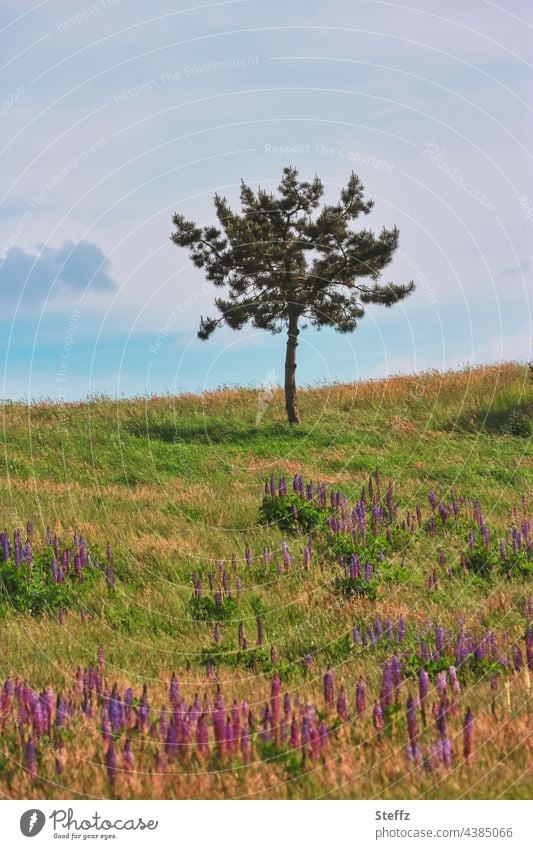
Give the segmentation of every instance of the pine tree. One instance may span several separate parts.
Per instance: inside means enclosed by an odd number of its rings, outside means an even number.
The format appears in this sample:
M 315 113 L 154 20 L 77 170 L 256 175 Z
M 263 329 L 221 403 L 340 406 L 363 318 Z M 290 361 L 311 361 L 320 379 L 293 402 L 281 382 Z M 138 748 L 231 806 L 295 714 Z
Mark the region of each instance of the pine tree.
M 219 325 L 225 324 L 234 329 L 240 329 L 249 322 L 254 326 L 275 333 L 287 331 L 285 366 L 285 402 L 289 422 L 296 423 L 300 420 L 296 402 L 296 352 L 301 324 L 307 322 L 316 327 L 332 327 L 343 334 L 353 331 L 364 314 L 366 304 L 380 304 L 389 307 L 413 292 L 414 282 L 403 285 L 379 282 L 382 270 L 389 264 L 398 245 L 399 230 L 385 228 L 377 235 L 370 229 L 350 230 L 350 222 L 371 212 L 373 201 L 364 199 L 364 187 L 353 171 L 337 204 L 318 206 L 325 189 L 317 175 L 312 182 L 299 182 L 296 168 L 285 167 L 277 195 L 260 188 L 256 192 L 242 180 L 240 194 L 242 213 L 233 212 L 225 198 L 215 194 L 214 204 L 220 227 L 211 225 L 202 228 L 178 213 L 172 218 L 176 229 L 171 238 L 177 246 L 188 248 L 193 262 L 215 286 L 225 289 L 225 294 L 214 299 L 219 315 L 215 318 L 201 318 L 198 336 L 207 340 Z

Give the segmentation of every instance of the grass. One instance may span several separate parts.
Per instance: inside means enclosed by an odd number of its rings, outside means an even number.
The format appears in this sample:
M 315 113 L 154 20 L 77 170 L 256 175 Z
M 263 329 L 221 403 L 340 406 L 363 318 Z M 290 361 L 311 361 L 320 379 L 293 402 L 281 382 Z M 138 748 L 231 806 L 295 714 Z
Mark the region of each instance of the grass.
M 371 703 L 378 698 L 383 665 L 395 648 L 383 642 L 368 651 L 354 646 L 350 634 L 355 623 L 367 630 L 376 617 L 406 618 L 409 639 L 429 620 L 456 635 L 459 616 L 472 628 L 491 628 L 499 638 L 522 644 L 527 623 L 524 610 L 532 591 L 530 573 L 441 576 L 436 590 L 428 590 L 428 579 L 441 551 L 455 564 L 465 543 L 466 528 L 418 534 L 404 553 L 388 553 L 373 597 L 339 590 L 339 567 L 325 531 L 314 531 L 312 568 L 301 568 L 306 537 L 261 520 L 260 509 L 265 477 L 302 475 L 305 481 L 326 482 L 353 499 L 378 467 L 384 481 L 394 480 L 401 514 L 421 502 L 427 516 L 429 488 L 442 497 L 452 488 L 465 500 L 467 513 L 478 499 L 495 540 L 509 531 L 513 509 L 531 497 L 533 395 L 530 368 L 517 363 L 308 389 L 299 394 L 303 424 L 293 428 L 283 422 L 283 398 L 278 392 L 257 424 L 257 392 L 244 388 L 197 395 L 111 400 L 99 396 L 75 405 L 5 403 L 3 410 L 4 469 L 0 497 L 4 525 L 8 532 L 33 520 L 36 549 L 43 546 L 47 524 L 64 539 L 78 531 L 100 552 L 110 540 L 115 554 L 117 581 L 112 591 L 99 579 L 84 587 L 83 606 L 89 611 L 82 621 L 76 599 L 65 606 L 59 623 L 56 608 L 36 616 L 5 604 L 0 623 L 0 676 L 24 678 L 32 687 L 68 691 L 75 668 L 95 663 L 99 645 L 106 648 L 105 680 L 138 689 L 147 682 L 153 706 L 167 704 L 169 675 L 175 670 L 188 703 L 196 692 L 212 695 L 220 683 L 226 701 L 246 699 L 259 719 L 274 670 L 281 674 L 283 690 L 321 707 L 322 675 L 331 664 L 337 689 L 344 682 L 352 711 L 354 684 L 363 674 Z M 370 716 L 343 724 L 330 735 L 329 754 L 316 760 L 256 740 L 251 763 L 221 757 L 184 764 L 170 761 L 153 776 L 150 746 L 136 740 L 138 766 L 109 783 L 103 763 L 103 747 L 97 729 L 77 723 L 64 736 L 67 759 L 59 778 L 53 769 L 58 750 L 41 739 L 37 777 L 24 770 L 20 740 L 0 734 L 0 792 L 9 797 L 46 798 L 77 796 L 174 797 L 487 798 L 526 798 L 530 753 L 530 679 L 523 671 L 497 676 L 484 669 L 464 677 L 460 699 L 450 721 L 454 760 L 452 769 L 422 769 L 405 762 L 406 721 L 402 711 L 387 732 L 377 735 Z M 220 558 L 227 564 L 234 553 L 242 583 L 241 599 L 215 615 L 207 578 Z M 461 721 L 467 706 L 474 712 L 476 752 L 470 765 L 461 756 Z M 288 539 L 293 565 L 279 575 L 281 540 Z M 192 573 L 197 572 L 205 589 L 201 605 L 193 601 Z M 236 632 L 241 622 L 250 650 L 239 652 Z M 402 686 L 402 700 L 416 691 L 416 679 L 408 677 Z M 265 645 L 255 648 L 258 615 L 264 623 Z M 271 566 L 263 565 L 260 555 L 266 545 L 276 553 Z M 220 643 L 213 640 L 214 616 L 220 623 Z M 245 545 L 254 553 L 253 565 L 246 567 Z M 427 746 L 435 736 L 427 724 Z M 313 655 L 310 669 L 302 660 Z M 271 662 L 271 645 L 279 657 Z

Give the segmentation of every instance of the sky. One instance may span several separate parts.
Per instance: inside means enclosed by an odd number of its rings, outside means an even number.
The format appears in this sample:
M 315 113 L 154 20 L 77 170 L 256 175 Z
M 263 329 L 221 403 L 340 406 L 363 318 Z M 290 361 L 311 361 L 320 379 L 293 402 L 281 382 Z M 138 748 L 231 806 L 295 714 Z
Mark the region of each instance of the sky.
M 399 226 L 401 243 L 385 279 L 416 284 L 416 292 L 391 310 L 371 306 L 354 334 L 308 329 L 301 333 L 297 377 L 299 384 L 343 381 L 531 357 L 533 194 L 531 149 L 533 9 L 527 0 L 390 2 L 383 0 L 234 0 L 208 3 L 191 0 L 40 0 L 3 0 L 0 9 L 0 395 L 5 398 L 75 400 L 96 393 L 121 396 L 197 391 L 235 384 L 258 386 L 282 381 L 285 338 L 249 327 L 237 332 L 222 328 L 205 343 L 196 337 L 200 316 L 212 313 L 213 289 L 170 238 L 174 211 L 207 225 L 214 220 L 213 196 L 216 191 L 237 207 L 240 180 L 275 191 L 285 164 L 296 166 L 303 180 L 319 174 L 325 185 L 325 202 L 333 202 L 353 169 L 376 204 L 365 226 Z

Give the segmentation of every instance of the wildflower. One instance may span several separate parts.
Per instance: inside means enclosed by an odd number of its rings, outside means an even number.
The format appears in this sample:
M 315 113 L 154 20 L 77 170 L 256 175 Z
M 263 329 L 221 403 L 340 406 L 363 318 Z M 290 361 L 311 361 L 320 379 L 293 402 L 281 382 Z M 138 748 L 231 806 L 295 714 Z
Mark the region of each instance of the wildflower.
M 278 724 L 280 716 L 280 699 L 281 681 L 277 673 L 272 680 L 271 685 L 271 698 L 270 702 L 271 708 L 272 721 L 274 725 Z
M 134 768 L 134 758 L 131 739 L 127 739 L 125 743 L 123 754 L 123 761 L 124 767 L 126 771 L 132 771 Z
M 36 752 L 33 737 L 29 736 L 25 749 L 25 758 L 26 768 L 29 773 L 33 776 L 37 776 L 37 771 Z
M 205 713 L 202 713 L 198 719 L 196 735 L 197 751 L 200 757 L 203 757 L 207 755 L 209 750 L 209 735 L 207 721 Z
M 405 621 L 403 617 L 403 615 L 401 615 L 399 620 L 398 629 L 398 640 L 399 642 L 403 642 L 405 638 L 406 634 L 406 628 Z
M 105 762 L 110 783 L 113 785 L 116 779 L 117 771 L 117 760 L 116 751 L 112 742 L 108 748 L 106 753 Z
M 361 715 L 365 712 L 366 708 L 366 693 L 365 682 L 361 676 L 356 686 L 355 697 L 355 705 L 357 714 Z
M 413 755 L 414 756 L 416 752 L 416 743 L 418 735 L 418 731 L 416 715 L 416 703 L 412 696 L 409 696 L 407 700 L 407 707 L 406 714 L 408 733 Z
M 332 709 L 334 704 L 334 684 L 333 673 L 330 666 L 323 677 L 323 682 L 324 698 L 325 704 L 328 709 Z
M 345 690 L 344 686 L 341 686 L 337 700 L 336 706 L 338 715 L 340 719 L 344 722 L 348 722 L 348 714 L 346 697 Z
M 373 713 L 373 721 L 376 731 L 381 732 L 384 726 L 383 717 L 383 712 L 380 703 L 376 702 L 374 706 Z
M 169 689 L 169 697 L 171 705 L 175 707 L 178 704 L 180 695 L 179 690 L 179 684 L 175 673 L 173 673 L 172 676 Z
M 463 726 L 463 752 L 465 760 L 469 763 L 471 762 L 473 755 L 473 733 L 474 723 L 472 711 L 469 707 L 465 715 Z
M 243 727 L 241 734 L 240 743 L 241 753 L 244 763 L 247 763 L 250 759 L 251 749 L 250 738 L 249 733 L 247 727 Z
M 263 623 L 262 618 L 258 616 L 256 621 L 257 627 L 257 645 L 262 647 L 264 640 L 264 634 Z

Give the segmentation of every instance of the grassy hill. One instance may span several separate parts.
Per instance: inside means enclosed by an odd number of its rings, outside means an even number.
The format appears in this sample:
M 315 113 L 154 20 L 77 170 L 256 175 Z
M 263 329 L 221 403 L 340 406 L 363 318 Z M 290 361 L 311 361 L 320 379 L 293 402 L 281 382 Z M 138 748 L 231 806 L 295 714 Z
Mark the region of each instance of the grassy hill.
M 282 393 L 261 397 L 251 389 L 222 389 L 214 393 L 113 401 L 103 398 L 67 405 L 5 403 L 3 410 L 4 471 L 0 496 L 9 549 L 0 554 L 0 677 L 7 681 L 0 706 L 0 792 L 10 797 L 341 797 L 374 798 L 526 797 L 531 718 L 532 604 L 530 519 L 532 389 L 530 368 L 516 363 L 475 369 L 307 389 L 298 398 L 304 424 L 292 428 L 284 423 Z M 363 678 L 366 704 L 356 706 L 356 685 Z M 263 499 L 265 481 L 275 476 L 275 493 Z M 303 478 L 303 494 L 293 493 L 294 475 Z M 430 676 L 425 697 L 423 671 Z

